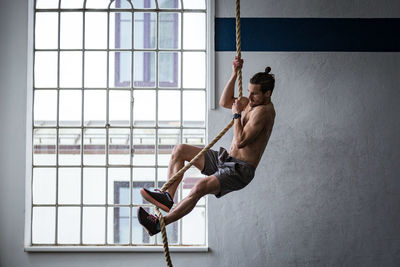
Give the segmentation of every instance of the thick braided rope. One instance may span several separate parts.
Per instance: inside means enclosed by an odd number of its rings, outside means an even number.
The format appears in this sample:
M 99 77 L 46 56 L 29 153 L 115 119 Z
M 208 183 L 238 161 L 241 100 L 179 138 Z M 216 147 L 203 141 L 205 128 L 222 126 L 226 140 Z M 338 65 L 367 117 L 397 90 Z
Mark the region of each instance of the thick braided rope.
M 240 60 L 241 58 L 241 39 L 240 20 L 240 0 L 236 0 L 236 50 L 237 56 Z M 241 67 L 238 71 L 238 98 L 240 99 L 242 96 L 242 72 Z
M 168 244 L 168 240 L 165 226 L 166 227 L 165 223 L 164 218 L 158 207 L 155 207 L 156 214 L 158 217 L 160 222 L 162 238 L 163 240 L 164 254 L 166 262 L 168 267 L 172 267 L 172 262 L 170 256 Z
M 161 189 L 164 192 L 184 174 L 192 165 L 222 137 L 232 126 L 234 122 L 233 118 L 230 123 L 204 148 L 187 164 L 176 173 L 165 183 Z M 168 267 L 172 267 L 172 262 L 170 256 L 168 244 L 168 240 L 165 226 L 165 222 L 161 212 L 158 207 L 155 207 L 156 213 L 159 219 L 160 223 L 164 249 L 164 254 Z M 236 0 L 236 46 L 237 56 L 240 60 L 241 56 L 241 45 L 240 22 L 240 0 Z M 242 72 L 240 68 L 238 71 L 238 98 L 240 99 L 242 96 Z

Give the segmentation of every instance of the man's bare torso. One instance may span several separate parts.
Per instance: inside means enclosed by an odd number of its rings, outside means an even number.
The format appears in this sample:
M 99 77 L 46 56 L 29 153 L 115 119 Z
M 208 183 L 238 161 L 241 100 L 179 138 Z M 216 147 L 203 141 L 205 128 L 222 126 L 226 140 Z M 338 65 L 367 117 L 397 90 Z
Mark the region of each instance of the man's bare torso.
M 251 108 L 249 104 L 244 111 L 241 120 L 243 128 L 254 118 L 253 114 L 256 112 L 266 112 L 268 115 L 268 119 L 265 121 L 261 131 L 252 141 L 245 146 L 241 148 L 239 148 L 232 143 L 230 150 L 230 155 L 241 160 L 246 162 L 255 167 L 257 166 L 261 158 L 266 147 L 272 131 L 274 122 L 275 115 L 275 111 L 272 102 L 270 103 L 253 107 Z M 234 138 L 235 141 L 235 135 Z

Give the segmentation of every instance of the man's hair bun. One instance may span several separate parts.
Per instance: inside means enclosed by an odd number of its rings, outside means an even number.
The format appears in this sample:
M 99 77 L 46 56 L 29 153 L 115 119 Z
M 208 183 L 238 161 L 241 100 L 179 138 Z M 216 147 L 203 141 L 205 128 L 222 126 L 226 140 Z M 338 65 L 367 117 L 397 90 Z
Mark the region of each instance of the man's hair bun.
M 274 74 L 270 74 L 271 68 L 272 67 L 267 66 L 264 72 L 259 72 L 253 75 L 254 76 L 250 79 L 250 83 L 253 84 L 257 84 L 261 85 L 261 89 L 263 93 L 265 93 L 269 90 L 272 92 L 274 88 L 275 83 L 275 79 Z

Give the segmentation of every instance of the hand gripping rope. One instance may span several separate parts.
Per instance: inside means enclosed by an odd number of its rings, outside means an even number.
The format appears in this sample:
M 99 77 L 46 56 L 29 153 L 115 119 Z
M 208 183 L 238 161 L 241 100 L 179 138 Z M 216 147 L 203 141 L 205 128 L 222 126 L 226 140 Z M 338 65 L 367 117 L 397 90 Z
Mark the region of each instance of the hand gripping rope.
M 193 164 L 195 162 L 207 151 L 231 128 L 234 123 L 234 119 L 232 119 L 228 125 L 204 148 L 187 164 L 175 174 L 165 183 L 161 189 L 162 192 L 164 192 L 174 183 L 178 180 L 180 176 L 184 174 Z M 167 235 L 165 227 L 165 222 L 161 212 L 158 207 L 155 207 L 155 210 L 160 222 L 162 236 L 164 249 L 164 253 L 165 257 L 168 267 L 172 267 L 172 263 L 169 251 Z M 241 59 L 241 45 L 240 22 L 240 0 L 236 0 L 236 53 L 238 58 Z M 242 96 L 242 72 L 240 68 L 238 71 L 238 98 L 240 99 Z

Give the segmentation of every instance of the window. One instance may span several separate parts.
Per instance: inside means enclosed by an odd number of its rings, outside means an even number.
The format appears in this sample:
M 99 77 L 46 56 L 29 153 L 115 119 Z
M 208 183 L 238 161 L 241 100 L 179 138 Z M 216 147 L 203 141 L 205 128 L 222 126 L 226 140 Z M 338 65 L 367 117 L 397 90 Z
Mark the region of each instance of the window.
M 138 222 L 136 216 L 137 207 L 142 206 L 153 213 L 155 208 L 142 200 L 139 191 L 141 187 L 160 188 L 166 180 L 168 165 L 172 149 L 176 144 L 184 143 L 204 147 L 206 138 L 206 57 L 208 53 L 206 43 L 206 2 L 201 0 L 35 0 L 34 35 L 32 161 L 30 215 L 30 247 L 57 246 L 162 246 L 161 237 L 149 237 Z M 206 246 L 206 202 L 203 198 L 187 217 L 167 227 L 170 244 L 178 246 Z M 175 204 L 186 196 L 197 180 L 203 177 L 197 169 L 191 168 L 185 173 L 185 177 L 175 196 Z

